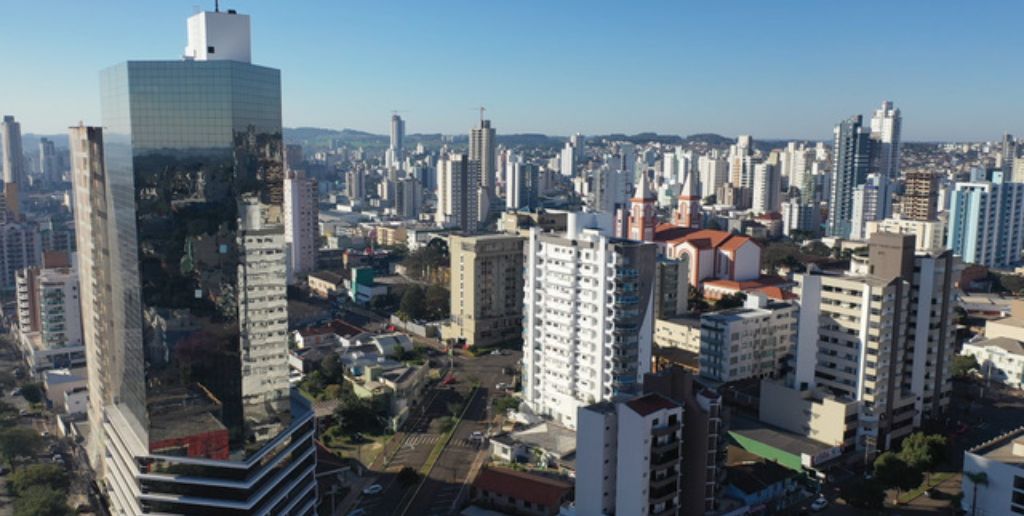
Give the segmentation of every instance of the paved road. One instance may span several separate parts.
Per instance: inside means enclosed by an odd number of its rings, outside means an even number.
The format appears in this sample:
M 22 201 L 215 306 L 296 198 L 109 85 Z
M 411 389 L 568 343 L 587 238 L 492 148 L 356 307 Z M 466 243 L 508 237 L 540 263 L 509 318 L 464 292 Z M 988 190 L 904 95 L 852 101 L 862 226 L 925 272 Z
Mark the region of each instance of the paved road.
M 361 508 L 371 515 L 386 515 L 423 516 L 449 514 L 453 505 L 463 490 L 474 461 L 488 450 L 486 444 L 472 442 L 469 437 L 476 431 L 487 433 L 492 413 L 491 401 L 497 394 L 494 388 L 497 383 L 511 381 L 511 377 L 503 373 L 503 368 L 513 366 L 519 361 L 519 353 L 508 352 L 502 355 L 487 355 L 475 358 L 459 356 L 454 359 L 456 384 L 448 386 L 437 385 L 424 396 L 425 410 L 417 417 L 413 417 L 396 437 L 401 443 L 394 455 L 370 465 L 377 478 L 373 481 L 385 488 L 381 494 L 360 496 L 348 511 Z M 398 472 L 405 466 L 420 472 L 433 449 L 444 436 L 432 421 L 449 414 L 449 404 L 470 398 L 474 384 L 480 385 L 466 406 L 463 420 L 454 431 L 451 439 L 445 447 L 428 476 L 412 486 L 404 486 L 395 480 Z

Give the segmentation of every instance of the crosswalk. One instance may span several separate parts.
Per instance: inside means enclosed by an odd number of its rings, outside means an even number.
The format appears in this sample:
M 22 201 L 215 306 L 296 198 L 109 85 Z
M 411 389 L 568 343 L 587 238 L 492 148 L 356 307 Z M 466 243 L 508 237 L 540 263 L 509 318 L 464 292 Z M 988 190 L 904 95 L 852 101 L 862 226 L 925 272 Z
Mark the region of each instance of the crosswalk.
M 414 434 L 407 437 L 404 446 L 408 446 L 410 445 L 415 446 L 423 444 L 427 444 L 432 445 L 436 443 L 441 436 L 437 434 Z

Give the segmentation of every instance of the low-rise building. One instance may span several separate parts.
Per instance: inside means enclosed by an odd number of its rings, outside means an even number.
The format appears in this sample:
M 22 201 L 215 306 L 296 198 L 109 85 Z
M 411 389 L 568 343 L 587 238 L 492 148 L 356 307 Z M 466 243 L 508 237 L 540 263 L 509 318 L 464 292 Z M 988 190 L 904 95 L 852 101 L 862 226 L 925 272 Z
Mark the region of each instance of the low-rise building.
M 763 422 L 776 427 L 805 436 L 824 444 L 841 447 L 843 452 L 853 450 L 856 445 L 858 418 L 860 403 L 851 399 L 840 399 L 824 391 L 807 389 L 803 390 L 790 389 L 780 382 L 766 379 L 762 380 L 759 401 L 759 419 Z
M 692 353 L 700 353 L 701 319 L 696 314 L 668 319 L 656 319 L 654 326 L 654 344 L 661 348 L 671 348 L 682 349 Z
M 500 511 L 505 514 L 529 516 L 554 516 L 559 514 L 563 506 L 567 506 L 573 500 L 573 485 L 567 481 L 538 474 L 504 468 L 486 467 L 480 471 L 472 485 L 471 497 L 475 505 Z
M 964 452 L 963 476 L 961 508 L 968 514 L 981 515 L 1001 515 L 1024 514 L 1024 426 L 979 445 Z
M 1024 389 L 1024 343 L 1018 340 L 1005 337 L 996 337 L 974 340 L 963 345 L 962 355 L 974 356 L 980 367 L 979 373 L 988 381 L 996 381 L 1017 389 Z
M 788 508 L 792 499 L 800 490 L 797 482 L 798 474 L 791 470 L 771 461 L 754 461 L 738 464 L 734 464 L 727 467 L 727 474 L 728 482 L 724 492 L 725 496 L 739 501 L 751 511 L 764 510 L 769 514 L 783 511 Z
M 781 372 L 785 360 L 795 345 L 797 308 L 795 304 L 770 300 L 765 296 L 749 295 L 743 307 L 707 313 L 701 319 L 700 375 L 704 378 L 723 383 L 752 378 L 774 377 Z
M 308 285 L 312 293 L 322 298 L 327 299 L 341 291 L 343 287 L 344 278 L 340 274 L 329 271 L 317 271 L 309 274 L 307 279 Z

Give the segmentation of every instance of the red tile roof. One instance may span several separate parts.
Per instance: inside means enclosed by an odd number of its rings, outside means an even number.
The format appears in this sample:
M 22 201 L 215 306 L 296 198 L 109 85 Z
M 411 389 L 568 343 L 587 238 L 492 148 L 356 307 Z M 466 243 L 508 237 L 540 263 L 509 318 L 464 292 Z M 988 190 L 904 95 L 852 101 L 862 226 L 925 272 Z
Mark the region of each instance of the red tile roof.
M 670 409 L 679 407 L 679 404 L 659 394 L 649 394 L 644 396 L 627 401 L 626 405 L 635 412 L 642 416 L 646 416 L 660 410 Z
M 526 501 L 546 507 L 557 507 L 561 505 L 562 501 L 572 489 L 572 484 L 539 475 L 502 468 L 484 467 L 473 482 L 474 488 Z

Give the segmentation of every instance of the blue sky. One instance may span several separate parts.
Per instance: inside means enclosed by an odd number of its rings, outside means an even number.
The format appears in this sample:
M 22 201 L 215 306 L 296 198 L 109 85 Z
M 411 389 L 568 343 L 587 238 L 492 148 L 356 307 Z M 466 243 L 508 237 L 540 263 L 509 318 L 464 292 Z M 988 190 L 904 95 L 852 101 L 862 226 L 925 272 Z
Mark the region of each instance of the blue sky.
M 285 125 L 359 129 L 385 134 L 391 109 L 405 110 L 408 132 L 465 133 L 475 120 L 474 106 L 485 105 L 499 132 L 542 132 L 550 134 L 626 132 L 751 134 L 764 138 L 828 138 L 835 122 L 857 112 L 868 115 L 884 99 L 893 99 L 904 114 L 904 140 L 995 140 L 1005 131 L 1024 134 L 1024 69 L 1018 62 L 1024 44 L 1024 1 L 898 0 L 665 1 L 537 0 L 506 1 L 224 0 L 221 6 L 252 15 L 254 62 L 282 69 Z M 54 133 L 80 121 L 99 124 L 98 70 L 126 59 L 178 59 L 186 42 L 185 21 L 197 4 L 210 10 L 214 0 L 168 1 L 4 0 L 0 37 L 5 63 L 0 81 L 0 112 L 20 118 L 25 132 Z

